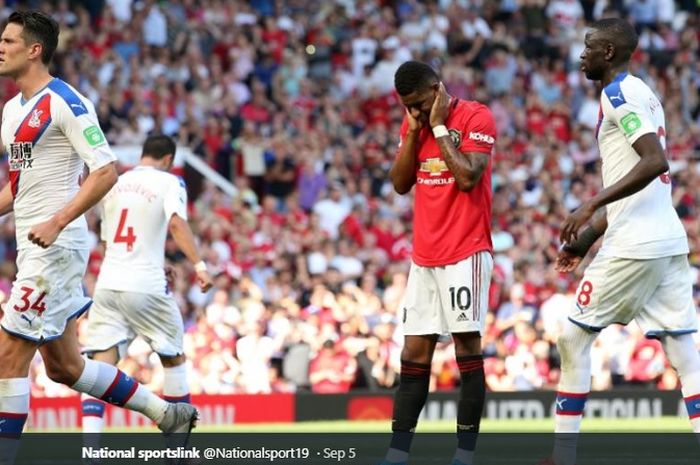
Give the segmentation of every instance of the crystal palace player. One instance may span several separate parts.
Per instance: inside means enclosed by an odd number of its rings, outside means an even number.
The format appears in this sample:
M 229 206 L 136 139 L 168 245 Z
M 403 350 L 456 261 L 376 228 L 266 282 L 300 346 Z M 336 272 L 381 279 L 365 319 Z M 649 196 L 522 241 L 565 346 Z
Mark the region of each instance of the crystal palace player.
M 578 433 L 591 379 L 591 347 L 599 332 L 612 322 L 626 324 L 635 318 L 647 337 L 660 339 L 669 361 L 679 375 L 687 408 L 694 432 L 700 432 L 700 359 L 691 334 L 696 331 L 696 314 L 692 294 L 692 280 L 687 258 L 688 246 L 686 234 L 672 203 L 671 186 L 665 154 L 665 130 L 664 111 L 657 97 L 642 80 L 628 73 L 629 60 L 637 45 L 637 35 L 633 27 L 622 19 L 610 18 L 595 22 L 586 35 L 581 67 L 587 78 L 602 84 L 597 138 L 601 156 L 604 189 L 570 215 L 563 224 L 561 239 L 565 245 L 557 258 L 556 269 L 566 272 L 574 270 L 595 241 L 603 234 L 603 246 L 587 269 L 577 291 L 575 305 L 558 343 L 562 368 L 557 403 L 555 432 L 560 433 Z M 556 434 L 553 457 L 544 463 L 560 465 L 573 465 L 576 453 L 576 434 Z M 578 235 L 578 230 L 592 217 L 591 225 Z
M 481 347 L 481 333 L 484 329 L 488 290 L 493 263 L 490 229 L 491 211 L 491 154 L 495 139 L 495 124 L 490 110 L 481 103 L 450 98 L 434 69 L 423 63 L 410 61 L 401 65 L 395 75 L 395 87 L 406 109 L 397 157 L 390 174 L 395 190 L 401 194 L 407 193 L 415 183 L 414 248 L 406 293 L 399 317 L 403 319 L 404 345 L 401 355 L 401 372 L 399 388 L 395 396 L 391 445 L 384 463 L 403 463 L 407 461 L 413 432 L 428 393 L 432 357 L 439 334 L 452 333 L 461 380 L 457 420 L 458 445 L 453 465 L 471 465 L 484 402 L 485 385 Z
M 86 311 L 91 301 L 82 292 L 82 279 L 86 268 L 89 244 L 86 222 L 82 214 L 99 201 L 117 181 L 114 157 L 99 126 L 93 105 L 67 84 L 49 74 L 48 67 L 58 42 L 59 27 L 55 20 L 40 11 L 12 12 L 0 39 L 0 75 L 13 78 L 21 92 L 5 104 L 2 114 L 1 137 L 9 158 L 10 182 L 0 192 L 0 215 L 14 210 L 18 251 L 17 262 L 18 272 L 0 324 L 0 422 L 2 426 L 0 444 L 0 463 L 9 464 L 13 462 L 18 441 L 6 438 L 19 438 L 28 414 L 30 389 L 28 374 L 31 360 L 38 349 L 44 359 L 48 376 L 53 380 L 117 405 L 142 412 L 159 424 L 164 431 L 174 431 L 191 423 L 196 417 L 196 410 L 188 404 L 169 404 L 114 367 L 106 364 L 84 359 L 79 354 L 75 319 Z M 81 186 L 78 181 L 85 163 L 91 171 Z
M 169 173 L 174 160 L 176 145 L 169 136 L 153 135 L 145 141 L 139 166 L 121 176 L 114 187 L 101 202 L 101 235 L 106 244 L 106 253 L 95 288 L 94 304 L 90 309 L 85 351 L 92 359 L 116 365 L 137 334 L 148 342 L 160 358 L 164 368 L 163 397 L 170 402 L 189 402 L 189 390 L 187 381 L 183 340 L 183 323 L 180 310 L 168 290 L 164 270 L 164 255 L 166 238 L 169 229 L 175 242 L 194 266 L 199 287 L 204 293 L 212 287 L 212 280 L 197 250 L 193 234 L 187 221 L 187 192 L 181 179 Z M 83 431 L 87 433 L 100 433 L 103 425 L 104 403 L 96 399 L 83 395 Z

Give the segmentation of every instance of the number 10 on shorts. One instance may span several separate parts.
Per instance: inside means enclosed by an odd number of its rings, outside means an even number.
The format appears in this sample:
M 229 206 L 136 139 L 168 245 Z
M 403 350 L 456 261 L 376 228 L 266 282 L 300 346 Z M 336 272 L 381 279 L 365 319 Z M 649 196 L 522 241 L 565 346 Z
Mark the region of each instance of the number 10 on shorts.
M 449 288 L 452 311 L 459 310 L 463 312 L 472 307 L 472 295 L 470 290 L 467 286 L 455 287 L 453 286 Z M 477 321 L 479 315 L 476 312 L 476 306 L 474 306 L 473 311 L 472 320 Z

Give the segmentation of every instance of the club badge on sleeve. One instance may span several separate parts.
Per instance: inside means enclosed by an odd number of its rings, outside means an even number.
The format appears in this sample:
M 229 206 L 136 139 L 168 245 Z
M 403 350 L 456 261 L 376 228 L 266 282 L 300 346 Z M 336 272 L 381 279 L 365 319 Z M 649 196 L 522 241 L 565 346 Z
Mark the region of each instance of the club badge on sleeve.
M 462 135 L 460 131 L 456 129 L 449 129 L 449 135 L 455 147 L 459 147 L 461 144 L 462 139 Z

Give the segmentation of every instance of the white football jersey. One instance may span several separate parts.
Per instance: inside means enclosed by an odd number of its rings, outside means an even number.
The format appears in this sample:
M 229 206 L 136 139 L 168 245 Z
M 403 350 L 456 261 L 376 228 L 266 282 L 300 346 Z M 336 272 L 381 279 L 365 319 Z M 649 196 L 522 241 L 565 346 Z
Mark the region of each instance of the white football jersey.
M 607 256 L 634 259 L 648 259 L 689 253 L 687 237 L 683 226 L 673 206 L 670 176 L 666 173 L 654 180 L 642 190 L 630 196 L 607 205 L 608 227 L 604 236 L 601 253 Z M 658 134 L 661 145 L 665 149 L 665 121 L 663 108 L 653 91 L 640 79 L 627 73 L 622 73 L 603 89 L 600 100 L 601 108 L 597 137 L 602 161 L 603 186 L 607 187 L 615 183 L 630 171 L 641 159 L 631 145 L 641 136 L 649 133 Z
M 48 220 L 71 200 L 79 190 L 79 179 L 85 164 L 93 171 L 115 160 L 114 156 L 102 132 L 92 103 L 60 79 L 55 78 L 46 86 L 25 102 L 20 93 L 6 103 L 2 113 L 1 138 L 8 154 L 10 183 L 14 199 L 13 205 L 16 225 L 17 248 L 21 249 L 34 246 L 27 238 L 31 226 Z M 71 249 L 86 249 L 90 247 L 85 218 L 81 216 L 72 222 L 61 233 L 54 244 Z
M 139 166 L 121 175 L 117 183 L 100 203 L 101 215 L 101 235 L 106 244 L 106 252 L 95 288 L 155 294 L 166 294 L 166 281 L 164 271 L 164 254 L 169 222 L 173 214 L 187 220 L 187 196 L 184 183 L 181 179 L 169 173 L 151 167 Z

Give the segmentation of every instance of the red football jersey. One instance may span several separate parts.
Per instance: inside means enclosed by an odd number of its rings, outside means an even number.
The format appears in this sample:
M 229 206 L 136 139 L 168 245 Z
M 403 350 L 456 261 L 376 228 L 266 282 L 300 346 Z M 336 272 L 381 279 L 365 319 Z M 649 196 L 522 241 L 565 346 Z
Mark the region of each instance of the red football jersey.
M 491 160 L 474 188 L 468 192 L 463 192 L 458 189 L 453 176 L 446 164 L 430 128 L 423 128 L 419 136 L 419 142 L 413 226 L 414 236 L 413 261 L 420 266 L 444 266 L 458 262 L 480 251 L 492 251 L 490 224 L 492 196 L 491 187 Z M 445 124 L 454 143 L 461 153 L 477 152 L 491 155 L 496 135 L 495 123 L 491 111 L 484 105 L 477 102 L 453 99 L 449 115 Z M 401 141 L 405 140 L 408 124 L 405 117 L 401 128 Z

